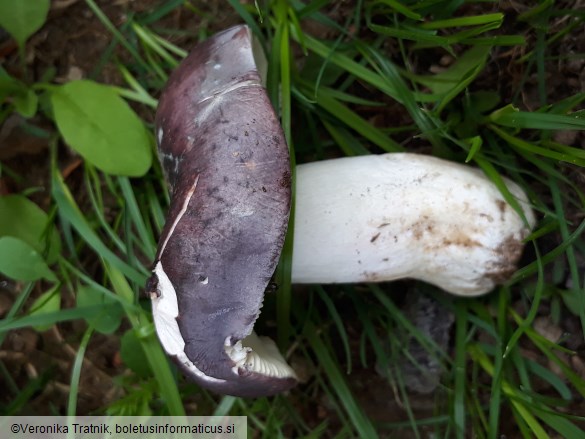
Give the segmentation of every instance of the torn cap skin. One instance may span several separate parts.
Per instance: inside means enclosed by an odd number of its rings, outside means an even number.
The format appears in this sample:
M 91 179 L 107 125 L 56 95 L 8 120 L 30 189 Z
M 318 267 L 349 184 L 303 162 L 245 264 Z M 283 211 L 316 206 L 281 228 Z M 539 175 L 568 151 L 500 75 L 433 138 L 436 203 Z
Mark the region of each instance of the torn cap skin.
M 171 192 L 171 205 L 159 244 L 153 271 L 146 288 L 152 300 L 156 331 L 164 348 L 186 374 L 201 386 L 219 393 L 248 397 L 272 395 L 295 386 L 296 378 L 271 339 L 256 336 L 252 331 L 262 305 L 264 293 L 278 262 L 288 224 L 291 193 L 288 149 L 280 125 L 262 84 L 265 59 L 247 26 L 237 26 L 217 34 L 197 46 L 172 74 L 160 99 L 155 122 L 160 158 Z

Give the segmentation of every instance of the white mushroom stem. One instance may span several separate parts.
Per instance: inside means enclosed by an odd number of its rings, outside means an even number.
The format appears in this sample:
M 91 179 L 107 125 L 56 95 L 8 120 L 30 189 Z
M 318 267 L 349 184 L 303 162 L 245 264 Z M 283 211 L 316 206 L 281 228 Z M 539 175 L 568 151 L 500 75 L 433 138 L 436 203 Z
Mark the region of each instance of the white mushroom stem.
M 414 278 L 433 284 L 453 294 L 471 296 L 485 293 L 509 279 L 522 252 L 523 240 L 536 222 L 524 192 L 514 183 L 506 180 L 507 187 L 523 208 L 528 226 L 505 200 L 498 189 L 480 170 L 428 156 L 405 153 L 396 153 L 329 160 L 297 166 L 295 222 L 292 283 L 343 283 L 387 281 L 405 278 Z

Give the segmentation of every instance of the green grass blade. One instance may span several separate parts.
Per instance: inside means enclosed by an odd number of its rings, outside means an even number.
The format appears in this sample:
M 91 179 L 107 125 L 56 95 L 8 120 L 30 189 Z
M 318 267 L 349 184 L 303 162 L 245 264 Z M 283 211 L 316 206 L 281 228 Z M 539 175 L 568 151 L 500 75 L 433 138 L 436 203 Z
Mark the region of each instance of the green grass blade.
M 421 21 L 424 19 L 423 16 L 409 8 L 400 2 L 393 0 L 378 0 L 370 3 L 370 8 L 380 5 L 385 5 L 391 10 L 403 15 L 407 18 L 414 20 Z
M 138 238 L 143 245 L 142 248 L 145 248 L 145 254 L 149 260 L 154 260 L 156 249 L 156 243 L 155 239 L 148 231 L 145 224 L 142 212 L 141 212 L 129 179 L 126 177 L 118 177 L 118 182 L 122 191 L 124 198 L 125 207 L 127 208 L 130 222 L 134 225 L 138 234 Z
M 255 36 L 258 37 L 263 44 L 265 43 L 263 33 L 257 23 L 257 21 L 248 11 L 241 3 L 239 0 L 228 0 L 228 2 L 232 7 L 244 21 L 252 30 Z
M 346 373 L 349 374 L 352 368 L 351 354 L 349 340 L 341 315 L 338 312 L 333 301 L 321 286 L 315 286 L 315 290 L 321 299 L 325 304 L 332 319 L 337 329 L 339 335 L 341 339 L 346 357 L 347 368 Z
M 185 412 L 178 389 L 167 358 L 163 352 L 160 343 L 156 337 L 153 324 L 146 317 L 143 311 L 137 312 L 131 308 L 127 308 L 127 315 L 138 338 L 151 367 L 158 385 L 160 394 L 164 399 L 169 411 L 169 414 L 173 416 L 184 416 Z M 112 265 L 106 265 L 106 269 L 114 290 L 117 294 L 126 299 L 126 303 L 130 305 L 134 304 L 134 293 L 121 271 Z
M 136 49 L 132 46 L 118 29 L 109 19 L 103 12 L 95 2 L 94 0 L 85 0 L 86 3 L 92 11 L 99 19 L 102 23 L 114 37 L 132 56 L 142 67 L 148 69 L 148 67 Z
M 455 427 L 455 431 L 457 439 L 464 439 L 466 430 L 466 391 L 465 387 L 466 379 L 466 355 L 467 333 L 467 309 L 464 303 L 460 302 L 455 305 L 455 326 L 456 330 L 455 341 L 455 353 L 454 368 L 455 374 L 453 394 L 454 398 L 453 405 L 453 420 Z
M 77 351 L 72 369 L 70 383 L 70 391 L 68 400 L 67 415 L 70 416 L 76 416 L 77 412 L 77 399 L 79 392 L 79 384 L 81 372 L 86 350 L 93 333 L 93 327 L 89 326 L 85 331 Z
M 388 87 L 394 88 L 399 99 L 403 104 L 417 126 L 422 133 L 422 136 L 430 141 L 434 145 L 434 155 L 446 155 L 445 146 L 441 138 L 436 131 L 434 124 L 428 116 L 427 112 L 417 103 L 414 93 L 409 89 L 401 77 L 396 66 L 378 52 L 370 47 L 360 44 L 358 47 L 365 58 L 389 85 Z
M 75 320 L 80 320 L 86 318 L 96 317 L 105 312 L 110 307 L 114 312 L 116 304 L 105 305 L 65 309 L 55 312 L 17 317 L 5 318 L 0 321 L 0 335 L 11 330 L 35 326 L 49 326 L 57 323 Z
M 493 131 L 511 146 L 528 152 L 534 154 L 560 161 L 566 162 L 585 167 L 585 159 L 581 159 L 573 155 L 557 152 L 525 141 L 513 136 L 494 125 L 490 125 L 489 127 Z
M 483 71 L 486 62 L 491 50 L 491 46 L 477 46 L 468 50 L 458 57 L 456 61 L 449 68 L 444 71 L 432 76 L 424 76 L 410 75 L 412 79 L 429 88 L 436 95 L 439 101 L 439 105 L 436 111 L 439 113 Z
M 149 30 L 145 28 L 134 22 L 131 26 L 133 31 L 137 34 L 138 38 L 149 48 L 152 50 L 164 60 L 170 67 L 174 68 L 178 66 L 179 62 L 170 55 L 166 49 L 166 48 L 161 45 L 158 39 L 154 38 Z
M 565 253 L 569 266 L 573 288 L 578 292 L 578 313 L 581 323 L 582 332 L 585 337 L 585 296 L 582 289 L 582 270 L 579 266 L 575 249 L 572 244 L 568 244 Z M 568 224 L 563 205 L 561 189 L 557 183 L 551 177 L 549 185 L 553 199 L 553 204 L 559 220 L 559 228 L 563 241 L 567 242 L 570 235 Z
M 536 409 L 534 409 L 536 415 L 557 432 L 564 438 L 579 439 L 585 439 L 585 431 L 575 425 L 565 418 L 558 414 L 551 411 L 547 411 Z
M 585 117 L 580 113 L 563 115 L 557 114 L 514 111 L 506 111 L 504 112 L 496 112 L 489 118 L 495 123 L 502 126 L 521 129 L 554 130 L 585 130 Z
M 506 201 L 522 219 L 524 223 L 528 225 L 528 221 L 522 207 L 514 195 L 510 191 L 499 173 L 492 164 L 479 155 L 476 155 L 475 161 L 486 175 L 494 184 L 498 189 Z
M 352 133 L 344 128 L 335 125 L 323 119 L 321 122 L 330 135 L 346 156 L 353 156 L 370 154 L 370 152 L 358 139 L 354 137 Z
M 58 170 L 53 169 L 52 176 L 52 195 L 59 209 L 60 215 L 68 220 L 73 226 L 86 243 L 91 247 L 102 257 L 111 263 L 119 269 L 134 282 L 143 285 L 146 280 L 146 275 L 140 272 L 123 261 L 106 246 L 104 244 L 89 224 L 77 205 L 71 193 L 67 187 Z
M 317 329 L 311 322 L 307 322 L 303 330 L 303 334 L 310 344 L 312 349 L 320 364 L 332 385 L 354 427 L 358 433 L 359 437 L 375 439 L 378 435 L 375 428 L 357 404 L 338 367 L 337 361 L 332 358 L 328 349 L 319 336 Z
M 345 125 L 350 127 L 383 150 L 389 152 L 397 152 L 404 151 L 404 148 L 390 138 L 346 106 L 342 104 L 330 95 L 325 87 L 321 87 L 316 97 L 317 104 L 337 118 Z
M 379 89 L 381 91 L 397 100 L 399 100 L 395 89 L 386 81 L 378 75 L 346 55 L 331 48 L 325 44 L 314 38 L 309 35 L 305 34 L 304 39 L 307 49 L 317 54 L 332 63 L 340 67 L 349 73 Z M 290 36 L 297 42 L 301 39 L 293 29 Z
M 506 336 L 508 328 L 508 320 L 507 309 L 510 305 L 509 298 L 509 289 L 504 287 L 499 290 L 498 297 L 497 332 L 494 356 L 494 367 L 491 388 L 491 396 L 489 406 L 489 415 L 488 422 L 489 428 L 487 432 L 489 439 L 497 439 L 501 412 L 503 370 L 504 362 L 503 347 L 502 341 Z M 486 317 L 491 320 L 491 316 Z
M 510 280 L 509 283 L 511 284 L 515 283 L 524 278 L 537 272 L 538 270 L 539 264 L 545 265 L 555 260 L 558 256 L 563 254 L 571 244 L 575 242 L 583 233 L 585 230 L 585 219 L 569 236 L 568 238 L 548 253 L 542 256 L 541 261 L 534 261 L 517 271 Z
M 504 14 L 500 13 L 495 13 L 491 14 L 487 14 L 481 15 L 460 17 L 441 20 L 430 21 L 430 22 L 420 24 L 420 28 L 425 29 L 440 29 L 456 27 L 481 25 L 495 23 L 499 26 L 503 23 Z

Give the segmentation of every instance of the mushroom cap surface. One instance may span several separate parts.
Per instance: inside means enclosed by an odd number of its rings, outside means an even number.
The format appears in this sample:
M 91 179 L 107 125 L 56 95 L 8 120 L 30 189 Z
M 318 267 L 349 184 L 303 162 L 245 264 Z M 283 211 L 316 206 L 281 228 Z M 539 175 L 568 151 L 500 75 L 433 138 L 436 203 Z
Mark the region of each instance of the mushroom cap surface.
M 266 287 L 277 265 L 287 227 L 290 207 L 290 168 L 288 150 L 278 119 L 268 99 L 256 63 L 263 55 L 257 53 L 253 37 L 247 26 L 238 26 L 222 32 L 199 44 L 172 74 L 160 99 L 155 122 L 160 157 L 171 192 L 171 205 L 159 244 L 152 277 L 148 286 L 152 300 L 156 328 L 164 348 L 188 375 L 203 386 L 223 393 L 241 396 L 271 395 L 291 387 L 296 381 L 293 372 L 281 358 L 268 358 L 265 363 L 248 344 L 259 343 L 251 340 L 253 326 L 260 312 Z M 274 353 L 268 345 L 268 353 Z

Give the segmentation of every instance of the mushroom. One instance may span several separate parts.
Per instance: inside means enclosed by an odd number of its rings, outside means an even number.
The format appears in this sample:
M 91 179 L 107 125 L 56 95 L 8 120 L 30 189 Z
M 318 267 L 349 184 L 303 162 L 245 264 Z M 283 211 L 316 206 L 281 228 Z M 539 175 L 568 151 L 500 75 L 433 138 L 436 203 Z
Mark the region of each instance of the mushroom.
M 160 158 L 171 193 L 171 207 L 160 239 L 152 274 L 146 288 L 151 298 L 155 327 L 162 346 L 185 373 L 203 387 L 220 393 L 249 397 L 276 394 L 292 387 L 297 379 L 271 339 L 257 336 L 252 330 L 263 302 L 264 293 L 278 262 L 288 222 L 290 203 L 290 164 L 284 136 L 262 85 L 266 62 L 247 26 L 238 26 L 219 33 L 197 46 L 172 75 L 161 97 L 155 121 Z M 435 158 L 412 154 L 388 154 L 337 159 L 298 166 L 292 280 L 298 283 L 328 283 L 378 281 L 410 277 L 431 282 L 454 294 L 473 295 L 485 293 L 510 275 L 521 253 L 522 241 L 535 221 L 523 191 L 510 181 L 507 187 L 521 203 L 527 223 L 507 204 L 495 186 L 477 170 Z

